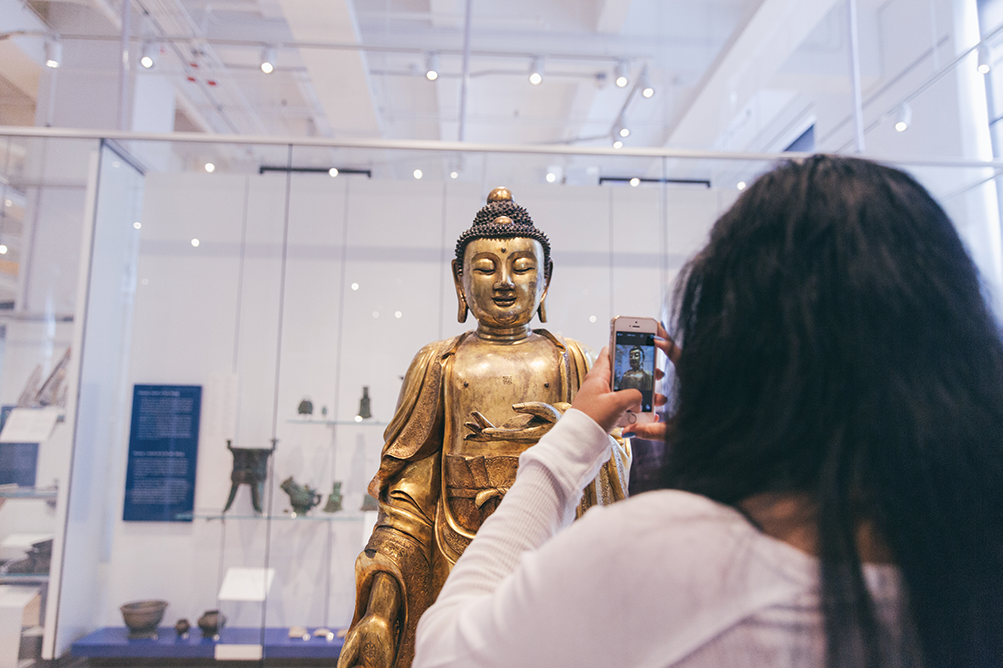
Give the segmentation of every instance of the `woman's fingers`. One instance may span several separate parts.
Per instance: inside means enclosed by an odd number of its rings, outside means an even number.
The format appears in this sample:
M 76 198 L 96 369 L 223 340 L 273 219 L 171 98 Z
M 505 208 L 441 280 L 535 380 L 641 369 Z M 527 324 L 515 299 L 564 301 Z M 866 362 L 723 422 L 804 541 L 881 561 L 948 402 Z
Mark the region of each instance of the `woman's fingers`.
M 663 325 L 659 322 L 657 330 L 657 336 L 661 338 L 655 338 L 655 345 L 664 352 L 670 361 L 675 365 L 678 361 L 681 354 L 681 350 L 667 332 Z
M 629 431 L 625 430 L 624 437 L 634 437 L 642 439 L 660 441 L 664 440 L 666 431 L 666 423 L 661 422 L 649 423 L 631 425 Z

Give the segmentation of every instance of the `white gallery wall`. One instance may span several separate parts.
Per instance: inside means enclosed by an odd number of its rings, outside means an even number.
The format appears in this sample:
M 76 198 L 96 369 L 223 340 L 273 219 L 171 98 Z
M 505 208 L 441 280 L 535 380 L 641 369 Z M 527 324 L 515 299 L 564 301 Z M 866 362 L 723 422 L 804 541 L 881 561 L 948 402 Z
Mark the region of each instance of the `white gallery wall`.
M 146 177 L 129 375 L 129 383 L 202 385 L 204 394 L 193 522 L 116 524 L 108 568 L 108 596 L 96 626 L 121 624 L 118 605 L 136 599 L 163 598 L 171 603 L 164 623 L 213 609 L 223 573 L 230 567 L 271 567 L 277 572 L 266 603 L 224 601 L 219 605 L 235 626 L 343 625 L 349 623 L 354 599 L 354 561 L 368 531 L 359 512 L 366 486 L 378 467 L 383 428 L 392 415 L 402 377 L 413 355 L 425 344 L 476 326 L 456 323 L 456 297 L 449 269 L 457 236 L 470 225 L 486 194 L 473 184 L 367 180 L 364 176 L 151 174 Z M 710 225 L 738 192 L 699 186 L 636 187 L 521 186 L 512 194 L 551 239 L 555 268 L 548 301 L 550 330 L 599 348 L 607 343 L 609 318 L 615 314 L 660 316 L 666 281 L 704 241 Z M 242 488 L 225 521 L 218 519 L 229 491 L 232 460 L 225 439 L 240 447 L 267 448 L 277 438 L 265 503 L 271 522 L 254 516 L 247 487 Z M 289 476 L 328 495 L 335 480 L 343 481 L 344 511 L 332 516 L 315 507 L 308 517 L 290 518 L 288 497 L 277 486 Z M 122 431 L 119 448 L 123 457 L 112 503 L 122 509 L 127 431 Z M 373 418 L 354 423 L 363 386 L 369 387 Z M 303 420 L 295 410 L 305 396 L 314 404 L 313 420 Z

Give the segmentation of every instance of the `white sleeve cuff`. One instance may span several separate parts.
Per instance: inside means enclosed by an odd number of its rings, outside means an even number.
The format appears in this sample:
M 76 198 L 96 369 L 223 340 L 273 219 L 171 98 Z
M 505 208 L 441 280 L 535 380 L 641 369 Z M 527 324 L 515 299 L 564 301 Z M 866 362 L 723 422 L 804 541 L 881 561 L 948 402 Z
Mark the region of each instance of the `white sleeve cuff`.
M 603 464 L 610 458 L 612 439 L 600 426 L 585 413 L 572 408 L 565 413 L 554 428 L 535 445 L 523 452 L 520 458 L 520 472 L 534 461 L 548 470 L 560 487 L 566 499 L 578 499 L 584 487 L 595 478 Z

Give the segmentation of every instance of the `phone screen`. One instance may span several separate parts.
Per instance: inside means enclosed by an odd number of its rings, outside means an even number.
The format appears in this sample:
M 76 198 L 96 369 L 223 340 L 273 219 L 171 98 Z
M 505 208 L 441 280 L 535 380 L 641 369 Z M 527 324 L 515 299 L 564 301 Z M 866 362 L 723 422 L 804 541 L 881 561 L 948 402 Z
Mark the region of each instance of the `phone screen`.
M 614 367 L 613 372 L 615 390 L 634 388 L 642 392 L 642 405 L 641 412 L 649 413 L 653 411 L 655 356 L 654 333 L 616 331 L 615 336 Z

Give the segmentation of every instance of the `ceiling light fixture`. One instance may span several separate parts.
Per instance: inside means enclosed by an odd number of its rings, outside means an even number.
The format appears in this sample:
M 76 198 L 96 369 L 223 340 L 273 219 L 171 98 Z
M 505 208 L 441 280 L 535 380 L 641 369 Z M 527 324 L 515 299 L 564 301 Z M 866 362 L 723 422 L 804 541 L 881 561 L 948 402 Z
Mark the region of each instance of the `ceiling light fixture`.
M 611 135 L 612 141 L 612 145 L 614 149 L 619 149 L 623 147 L 623 142 L 619 137 L 614 134 Z
M 556 174 L 552 172 L 548 172 L 546 175 L 546 182 L 551 183 L 555 182 L 556 178 Z
M 637 177 L 632 177 L 629 182 L 630 186 L 635 187 L 637 187 L 640 183 L 640 179 Z
M 529 80 L 532 85 L 539 85 L 543 79 L 543 59 L 540 57 L 534 57 L 531 62 L 529 73 Z
M 277 54 L 275 46 L 265 46 L 262 51 L 260 66 L 261 71 L 266 74 L 270 74 L 274 72 L 277 61 Z
M 156 63 L 156 57 L 159 52 L 159 47 L 156 43 L 150 42 L 146 42 L 142 45 L 141 54 L 139 61 L 142 67 L 146 69 L 150 69 L 154 67 Z
M 654 87 L 652 86 L 648 72 L 648 68 L 645 66 L 641 73 L 638 83 L 638 87 L 640 90 L 643 97 L 650 98 L 654 95 L 655 91 Z
M 911 107 L 907 102 L 903 102 L 897 107 L 894 127 L 897 132 L 904 132 L 911 124 L 912 112 Z
M 337 177 L 339 173 L 338 169 L 334 167 L 333 167 L 328 170 L 328 174 L 333 178 L 333 177 Z
M 617 64 L 615 74 L 615 83 L 617 87 L 622 88 L 626 87 L 629 82 L 629 65 L 627 61 L 620 60 Z
M 423 174 L 421 170 L 419 169 L 415 169 L 413 173 L 413 177 L 420 180 L 422 178 Z
M 54 69 L 60 67 L 62 60 L 62 45 L 58 38 L 56 38 L 45 41 L 45 52 L 46 66 Z
M 430 52 L 426 54 L 425 63 L 425 77 L 430 81 L 435 81 L 439 75 L 439 61 L 438 54 L 434 52 Z
M 978 61 L 977 69 L 980 74 L 989 74 L 991 67 L 991 53 L 987 44 L 981 43 L 977 49 Z
M 619 136 L 617 137 L 625 138 L 629 136 L 630 132 L 629 128 L 625 124 L 622 114 L 617 120 L 614 126 L 614 135 Z
M 452 171 L 451 173 L 450 171 L 450 178 L 453 179 L 457 179 L 459 175 L 460 174 L 456 171 Z

